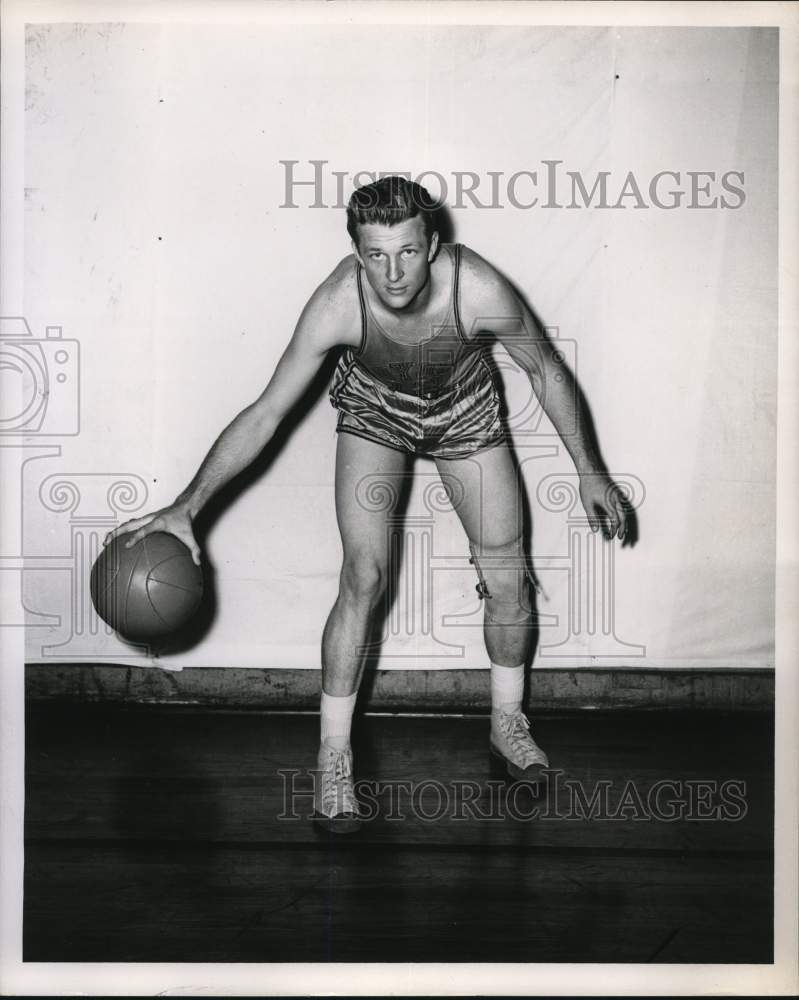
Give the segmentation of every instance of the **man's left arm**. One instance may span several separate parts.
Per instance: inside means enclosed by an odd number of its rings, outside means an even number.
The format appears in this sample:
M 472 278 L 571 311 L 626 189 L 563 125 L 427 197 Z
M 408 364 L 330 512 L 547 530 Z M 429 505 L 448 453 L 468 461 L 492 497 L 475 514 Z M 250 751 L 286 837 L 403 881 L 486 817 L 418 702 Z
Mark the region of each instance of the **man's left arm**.
M 621 491 L 613 481 L 606 467 L 590 422 L 584 397 L 573 375 L 564 363 L 557 342 L 553 341 L 504 278 L 481 258 L 470 252 L 464 283 L 464 298 L 468 298 L 471 314 L 477 327 L 472 333 L 491 333 L 502 343 L 514 361 L 528 376 L 537 397 L 568 451 L 579 475 L 581 499 L 593 531 L 602 530 L 606 538 L 625 539 L 628 529 L 628 514 Z

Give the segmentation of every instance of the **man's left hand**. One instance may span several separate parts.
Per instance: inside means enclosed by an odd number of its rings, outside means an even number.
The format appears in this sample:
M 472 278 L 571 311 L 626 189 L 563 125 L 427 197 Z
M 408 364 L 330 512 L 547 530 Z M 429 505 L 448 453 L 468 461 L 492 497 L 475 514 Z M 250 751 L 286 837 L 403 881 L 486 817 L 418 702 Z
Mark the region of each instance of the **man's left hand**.
M 605 471 L 580 472 L 580 498 L 588 518 L 592 531 L 596 532 L 601 529 L 604 537 L 609 540 L 617 537 L 624 542 L 628 531 L 628 511 L 622 492 Z

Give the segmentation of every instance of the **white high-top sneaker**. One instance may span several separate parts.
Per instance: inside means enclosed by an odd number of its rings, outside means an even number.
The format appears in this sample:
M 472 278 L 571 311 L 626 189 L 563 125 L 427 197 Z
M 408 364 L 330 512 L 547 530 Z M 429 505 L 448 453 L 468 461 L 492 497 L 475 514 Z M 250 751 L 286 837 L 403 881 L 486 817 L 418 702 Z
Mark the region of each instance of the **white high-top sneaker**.
M 321 746 L 315 778 L 314 801 L 314 822 L 319 826 L 331 832 L 340 833 L 352 833 L 361 827 L 361 820 L 354 790 L 353 765 L 353 756 L 350 748 L 339 750 L 324 742 Z
M 492 726 L 490 744 L 490 753 L 503 762 L 509 776 L 535 783 L 543 779 L 542 770 L 549 767 L 548 757 L 535 742 L 529 732 L 530 722 L 520 710 L 509 713 L 501 711 L 492 714 Z

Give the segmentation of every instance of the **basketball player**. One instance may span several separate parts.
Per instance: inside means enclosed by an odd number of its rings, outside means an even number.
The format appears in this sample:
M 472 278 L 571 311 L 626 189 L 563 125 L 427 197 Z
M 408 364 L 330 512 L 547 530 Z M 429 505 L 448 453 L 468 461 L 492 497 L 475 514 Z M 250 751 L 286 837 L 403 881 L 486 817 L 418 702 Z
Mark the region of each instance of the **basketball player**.
M 592 530 L 623 539 L 627 530 L 626 510 L 588 431 L 580 393 L 552 343 L 499 272 L 467 246 L 441 244 L 435 221 L 436 203 L 425 189 L 400 177 L 389 177 L 354 191 L 346 212 L 352 249 L 311 296 L 265 391 L 222 432 L 191 483 L 170 506 L 122 525 L 108 536 L 131 532 L 128 546 L 152 531 L 170 531 L 186 542 L 198 564 L 200 555 L 191 524 L 210 496 L 249 464 L 271 439 L 282 419 L 303 394 L 329 351 L 343 347 L 329 395 L 338 411 L 335 504 L 344 549 L 338 595 L 323 631 L 322 648 L 321 734 L 314 818 L 326 828 L 341 833 L 357 829 L 360 822 L 354 790 L 350 729 L 370 628 L 386 587 L 389 564 L 387 519 L 391 511 L 371 511 L 357 501 L 356 489 L 365 476 L 383 476 L 392 485 L 408 472 L 415 453 L 433 457 L 467 536 L 484 604 L 484 638 L 490 662 L 491 719 L 490 748 L 513 777 L 535 781 L 550 762 L 535 742 L 522 709 L 524 666 L 531 656 L 534 631 L 530 585 L 535 583 L 523 550 L 520 484 L 501 420 L 498 394 L 485 356 L 492 338 L 498 338 L 527 376 L 579 472 L 580 494 Z

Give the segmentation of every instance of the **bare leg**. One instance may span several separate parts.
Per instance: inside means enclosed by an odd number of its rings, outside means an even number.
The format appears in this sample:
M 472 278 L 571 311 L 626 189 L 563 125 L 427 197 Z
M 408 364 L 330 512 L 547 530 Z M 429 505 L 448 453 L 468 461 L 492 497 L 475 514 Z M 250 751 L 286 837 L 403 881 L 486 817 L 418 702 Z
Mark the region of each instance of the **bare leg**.
M 536 638 L 522 536 L 522 497 L 517 472 L 505 447 L 500 446 L 461 460 L 439 460 L 437 464 L 444 483 L 449 486 L 456 510 L 468 535 L 472 552 L 485 584 L 484 637 L 490 659 L 491 713 L 490 749 L 508 775 L 535 783 L 541 779 L 542 769 L 548 766 L 548 758 L 531 736 L 528 721 L 522 710 L 524 664 L 532 658 Z
M 410 458 L 403 453 L 349 433 L 340 433 L 338 437 L 336 467 L 336 512 L 343 548 L 343 557 L 338 596 L 325 626 L 322 643 L 322 694 L 320 708 L 320 741 L 314 792 L 315 822 L 324 829 L 339 833 L 351 833 L 358 829 L 361 821 L 354 789 L 353 757 L 350 745 L 350 730 L 356 695 L 362 676 L 367 642 L 371 634 L 374 615 L 385 592 L 389 567 L 389 541 L 388 520 L 396 508 L 410 464 Z
M 370 631 L 373 615 L 384 594 L 388 575 L 388 538 L 387 521 L 394 511 L 404 478 L 409 473 L 411 459 L 403 453 L 348 433 L 340 433 L 338 437 L 336 468 L 336 511 L 343 548 L 343 559 L 338 596 L 325 626 L 322 644 L 322 671 L 323 691 L 330 695 L 345 696 L 355 692 L 360 683 L 365 658 L 364 650 Z
M 436 459 L 437 468 L 455 503 L 455 508 L 467 534 L 490 596 L 485 596 L 484 639 L 491 663 L 515 668 L 529 660 L 534 650 L 535 634 L 523 545 L 522 496 L 517 472 L 506 447 L 499 446 L 459 460 Z

